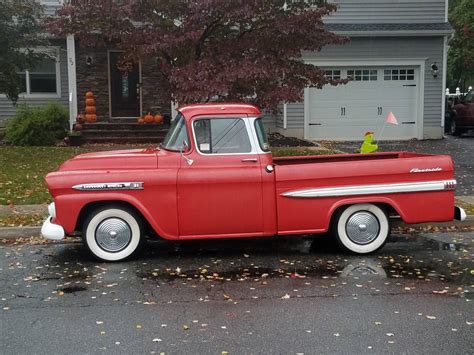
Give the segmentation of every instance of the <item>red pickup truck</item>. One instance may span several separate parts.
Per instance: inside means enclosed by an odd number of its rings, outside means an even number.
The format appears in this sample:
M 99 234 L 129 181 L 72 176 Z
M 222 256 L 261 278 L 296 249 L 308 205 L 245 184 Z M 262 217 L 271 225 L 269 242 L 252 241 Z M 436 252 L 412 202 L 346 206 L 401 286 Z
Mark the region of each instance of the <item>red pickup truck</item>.
M 332 230 L 340 245 L 350 252 L 361 254 L 374 252 L 383 246 L 390 234 L 390 217 L 397 216 L 409 223 L 465 219 L 464 210 L 454 206 L 455 180 L 453 174 L 453 162 L 450 156 L 399 152 L 362 155 L 358 154 L 273 158 L 267 142 L 260 111 L 254 106 L 243 104 L 205 104 L 180 107 L 161 148 L 146 150 L 128 150 L 82 154 L 62 164 L 58 171 L 47 175 L 46 182 L 54 201 L 49 207 L 49 215 L 42 228 L 43 237 L 59 240 L 76 231 L 82 232 L 83 242 L 94 256 L 104 261 L 117 261 L 127 258 L 139 250 L 147 237 L 179 240 L 294 235 L 322 233 Z

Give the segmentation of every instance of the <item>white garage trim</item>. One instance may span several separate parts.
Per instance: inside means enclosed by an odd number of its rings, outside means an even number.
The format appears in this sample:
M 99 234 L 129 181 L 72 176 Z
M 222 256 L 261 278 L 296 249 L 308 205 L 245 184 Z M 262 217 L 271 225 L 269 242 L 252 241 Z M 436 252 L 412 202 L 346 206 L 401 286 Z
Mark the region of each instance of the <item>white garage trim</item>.
M 416 129 L 416 135 L 418 139 L 423 139 L 424 96 L 425 76 L 425 65 L 427 58 L 416 58 L 406 59 L 394 58 L 382 60 L 375 60 L 368 58 L 355 60 L 326 59 L 322 60 L 314 59 L 303 59 L 305 63 L 315 65 L 322 68 L 327 67 L 358 67 L 409 66 L 414 66 L 419 68 L 419 87 L 418 98 L 419 102 L 418 109 L 418 113 Z M 312 139 L 309 136 L 309 88 L 304 89 L 304 139 Z

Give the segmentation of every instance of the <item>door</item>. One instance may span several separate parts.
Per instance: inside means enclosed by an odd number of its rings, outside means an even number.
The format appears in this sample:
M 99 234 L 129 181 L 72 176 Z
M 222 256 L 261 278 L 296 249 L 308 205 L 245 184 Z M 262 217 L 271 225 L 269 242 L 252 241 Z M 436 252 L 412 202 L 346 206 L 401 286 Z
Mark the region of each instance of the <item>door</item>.
M 109 52 L 110 91 L 111 117 L 138 117 L 141 115 L 140 100 L 140 71 L 139 64 L 131 64 L 128 71 L 124 72 L 118 69 L 117 65 L 121 57 L 122 52 Z
M 249 123 L 247 118 L 199 118 L 192 121 L 192 133 L 195 143 L 195 148 L 187 157 L 193 161 L 187 164 L 184 159 L 178 174 L 178 206 L 179 232 L 181 238 L 204 236 L 213 237 L 226 237 L 234 235 L 259 235 L 263 233 L 262 175 L 259 156 L 256 150 L 255 143 L 249 139 Z
M 408 139 L 417 137 L 417 129 L 419 106 L 418 94 L 419 70 L 414 67 L 378 67 L 356 68 L 339 68 L 326 71 L 326 75 L 334 79 L 349 78 L 351 81 L 345 85 L 327 86 L 322 89 L 309 89 L 307 97 L 309 138 L 321 139 L 361 140 L 367 131 L 374 131 L 377 139 Z M 399 123 L 397 126 L 386 124 L 386 117 L 389 112 L 393 112 Z

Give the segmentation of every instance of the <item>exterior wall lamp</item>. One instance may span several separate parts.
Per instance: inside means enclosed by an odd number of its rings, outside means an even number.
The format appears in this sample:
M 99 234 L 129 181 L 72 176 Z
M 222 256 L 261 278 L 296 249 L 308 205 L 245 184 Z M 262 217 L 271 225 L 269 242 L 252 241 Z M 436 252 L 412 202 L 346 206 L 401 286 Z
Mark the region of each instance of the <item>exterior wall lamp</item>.
M 91 65 L 92 67 L 93 61 L 93 57 L 91 55 L 87 55 L 85 59 L 85 62 L 86 66 L 90 67 Z
M 437 78 L 438 76 L 439 69 L 436 63 L 436 62 L 431 64 L 431 71 L 434 78 Z

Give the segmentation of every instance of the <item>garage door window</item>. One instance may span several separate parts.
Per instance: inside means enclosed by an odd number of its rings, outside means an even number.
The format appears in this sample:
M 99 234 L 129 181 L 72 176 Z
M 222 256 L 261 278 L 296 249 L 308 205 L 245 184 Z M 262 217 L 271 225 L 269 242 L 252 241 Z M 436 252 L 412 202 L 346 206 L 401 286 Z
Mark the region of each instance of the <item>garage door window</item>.
M 339 80 L 341 77 L 341 71 L 339 70 L 326 70 L 325 73 L 325 78 L 331 80 Z
M 396 81 L 401 80 L 405 81 L 406 80 L 411 81 L 409 80 L 414 80 L 414 69 L 393 69 L 389 70 L 384 70 L 384 80 L 392 80 Z
M 349 70 L 348 69 L 347 74 L 348 79 L 355 81 L 377 81 L 377 70 Z

